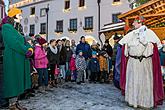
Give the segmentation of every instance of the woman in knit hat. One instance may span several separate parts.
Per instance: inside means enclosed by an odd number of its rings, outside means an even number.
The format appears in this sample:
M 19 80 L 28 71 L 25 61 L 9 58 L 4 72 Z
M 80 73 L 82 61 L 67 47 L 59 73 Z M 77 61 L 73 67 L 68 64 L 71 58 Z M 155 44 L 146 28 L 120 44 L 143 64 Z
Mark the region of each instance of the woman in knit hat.
M 3 97 L 6 98 L 11 99 L 9 100 L 10 104 L 10 107 L 8 108 L 17 110 L 20 109 L 27 109 L 25 108 L 24 108 L 18 104 L 17 97 L 21 94 L 27 89 L 31 88 L 30 69 L 30 64 L 29 59 L 26 58 L 29 57 L 33 54 L 33 49 L 28 46 L 25 44 L 25 40 L 22 35 L 23 35 L 22 27 L 20 23 L 22 17 L 21 16 L 22 12 L 21 10 L 17 8 L 14 8 L 9 10 L 8 15 L 3 21 L 2 30 L 2 34 L 4 42 L 5 50 L 4 49 L 3 68 L 4 72 L 3 87 Z

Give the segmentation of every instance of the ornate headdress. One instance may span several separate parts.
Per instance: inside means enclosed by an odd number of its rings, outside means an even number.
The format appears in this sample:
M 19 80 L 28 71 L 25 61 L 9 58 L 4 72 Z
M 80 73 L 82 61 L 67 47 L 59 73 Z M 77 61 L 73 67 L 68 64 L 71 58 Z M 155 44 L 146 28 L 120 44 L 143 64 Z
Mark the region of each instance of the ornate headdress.
M 134 21 L 140 23 L 144 23 L 145 22 L 145 18 L 142 16 L 137 16 Z

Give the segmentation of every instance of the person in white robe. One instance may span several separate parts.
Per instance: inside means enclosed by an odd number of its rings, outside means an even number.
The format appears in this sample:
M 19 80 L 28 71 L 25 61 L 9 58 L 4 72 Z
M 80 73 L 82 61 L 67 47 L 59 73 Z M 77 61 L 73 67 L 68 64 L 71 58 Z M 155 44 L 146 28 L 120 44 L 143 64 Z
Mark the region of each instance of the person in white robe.
M 153 84 L 153 70 L 152 63 L 153 47 L 154 47 L 152 43 L 156 43 L 158 47 L 159 48 L 163 47 L 162 46 L 159 39 L 155 33 L 151 30 L 146 27 L 143 23 L 144 20 L 143 17 L 138 17 L 133 23 L 135 30 L 134 30 L 123 37 L 119 42 L 119 44 L 124 45 L 125 45 L 125 48 L 124 55 L 129 58 L 128 59 L 126 73 L 126 78 L 125 97 L 125 101 L 128 102 L 129 105 L 135 107 L 135 108 L 140 107 L 149 108 L 154 107 Z

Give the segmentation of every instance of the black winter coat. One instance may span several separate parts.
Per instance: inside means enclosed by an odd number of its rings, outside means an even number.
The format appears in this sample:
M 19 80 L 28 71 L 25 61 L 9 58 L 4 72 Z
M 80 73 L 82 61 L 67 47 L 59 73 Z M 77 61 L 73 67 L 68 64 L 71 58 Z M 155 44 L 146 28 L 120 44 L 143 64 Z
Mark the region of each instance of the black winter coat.
M 59 52 L 58 50 L 57 54 L 54 54 L 51 50 L 49 46 L 47 49 L 47 56 L 49 63 L 49 65 L 52 65 L 59 64 Z
M 73 53 L 70 47 L 66 46 L 65 49 L 66 47 L 66 62 L 70 62 L 71 58 Z
M 99 62 L 97 58 L 91 58 L 88 64 L 88 69 L 92 72 L 99 72 L 100 70 Z
M 104 45 L 102 50 L 107 52 L 107 53 L 111 58 L 113 54 L 113 50 L 111 45 L 110 44 L 106 45 L 108 46 Z
M 66 48 L 63 46 L 62 45 L 61 51 L 59 53 L 59 65 L 65 65 L 66 63 Z

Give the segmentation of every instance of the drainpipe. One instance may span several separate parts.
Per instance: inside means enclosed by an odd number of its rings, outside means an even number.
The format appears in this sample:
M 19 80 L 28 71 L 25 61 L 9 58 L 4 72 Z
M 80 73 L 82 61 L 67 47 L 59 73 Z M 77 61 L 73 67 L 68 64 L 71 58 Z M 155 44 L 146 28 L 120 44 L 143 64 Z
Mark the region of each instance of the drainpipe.
M 103 44 L 103 43 L 100 37 L 101 33 L 100 35 L 100 15 L 101 17 L 100 12 L 100 6 L 101 0 L 97 0 L 98 6 L 98 37 L 100 41 L 101 45 L 102 48 Z
M 46 35 L 46 39 L 48 42 L 48 19 L 49 15 L 48 17 L 49 9 L 49 5 L 48 3 L 46 10 L 47 18 L 47 22 Z

